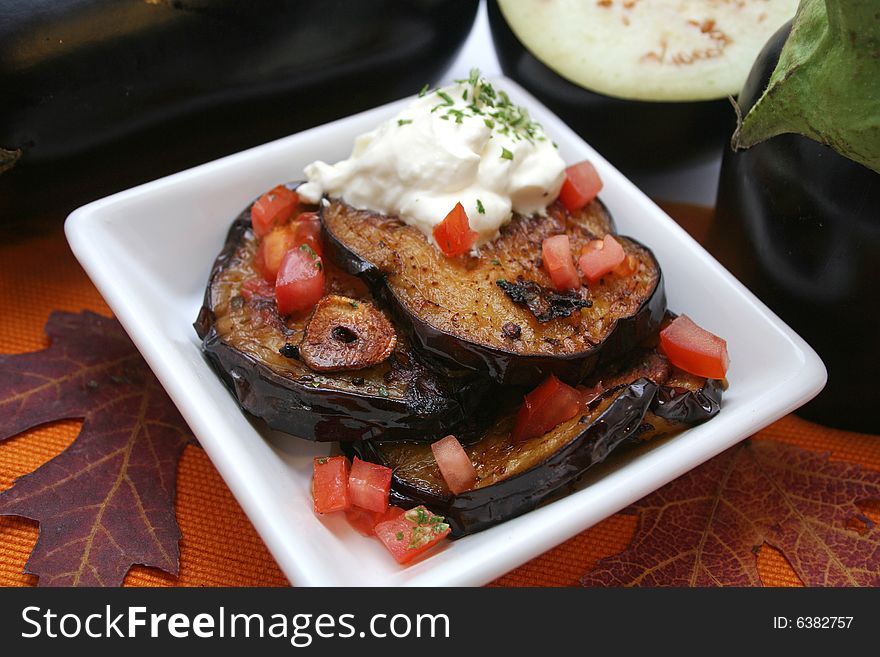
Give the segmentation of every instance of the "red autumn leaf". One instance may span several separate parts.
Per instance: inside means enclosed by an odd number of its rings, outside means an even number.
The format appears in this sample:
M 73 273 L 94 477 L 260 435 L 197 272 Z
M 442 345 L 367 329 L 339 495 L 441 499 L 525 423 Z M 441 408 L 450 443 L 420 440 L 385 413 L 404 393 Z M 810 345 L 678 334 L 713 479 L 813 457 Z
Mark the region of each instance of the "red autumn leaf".
M 880 499 L 880 472 L 868 471 L 855 464 L 829 461 L 826 456 L 770 441 L 744 441 L 637 502 L 633 507 L 639 517 L 638 527 L 628 550 L 602 560 L 581 581 L 584 586 L 759 586 L 756 552 L 765 542 L 781 551 L 806 586 L 880 586 L 880 529 L 860 511 L 858 504 Z M 864 531 L 853 529 L 858 524 Z
M 12 487 L 0 493 L 0 515 L 24 516 L 40 523 L 40 535 L 25 571 L 38 576 L 40 586 L 79 586 L 120 585 L 132 564 L 155 566 L 173 574 L 178 574 L 180 533 L 174 513 L 174 503 L 177 461 L 190 438 L 189 429 L 117 321 L 89 312 L 78 314 L 53 312 L 44 328 L 52 343 L 47 350 L 24 354 L 0 355 L 0 440 L 52 420 L 84 418 L 81 431 L 69 448 L 33 472 L 18 479 Z

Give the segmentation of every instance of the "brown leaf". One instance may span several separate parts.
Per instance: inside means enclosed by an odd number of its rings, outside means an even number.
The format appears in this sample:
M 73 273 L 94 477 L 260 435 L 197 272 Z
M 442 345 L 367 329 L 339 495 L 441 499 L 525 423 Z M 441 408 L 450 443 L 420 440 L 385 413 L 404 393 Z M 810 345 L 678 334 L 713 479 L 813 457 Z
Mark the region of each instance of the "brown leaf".
M 0 355 L 0 440 L 54 419 L 84 418 L 81 432 L 68 449 L 33 472 L 18 479 L 12 487 L 0 493 L 0 515 L 20 515 L 40 522 L 40 536 L 25 571 L 38 576 L 40 585 L 59 586 L 120 585 L 132 564 L 154 566 L 176 575 L 178 571 L 180 533 L 174 514 L 176 466 L 183 449 L 191 439 L 189 429 L 117 321 L 87 311 L 80 314 L 53 312 L 44 327 L 52 345 L 46 350 L 26 354 Z
M 880 474 L 853 464 L 829 461 L 826 456 L 770 441 L 745 442 L 730 449 L 639 501 L 632 508 L 639 514 L 639 524 L 629 549 L 603 560 L 580 581 L 586 586 L 760 586 L 761 582 L 757 571 L 756 552 L 765 542 L 781 551 L 806 586 L 880 586 L 880 529 L 860 512 L 858 504 L 880 499 Z

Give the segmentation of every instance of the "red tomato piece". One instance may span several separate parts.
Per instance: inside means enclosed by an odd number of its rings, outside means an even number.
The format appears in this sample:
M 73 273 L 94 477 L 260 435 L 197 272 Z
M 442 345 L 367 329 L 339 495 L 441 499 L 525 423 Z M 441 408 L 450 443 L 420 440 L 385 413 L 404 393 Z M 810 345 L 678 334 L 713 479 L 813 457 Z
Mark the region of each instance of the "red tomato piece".
M 514 443 L 520 442 L 543 435 L 553 428 L 578 414 L 583 407 L 583 395 L 576 389 L 558 380 L 554 375 L 550 375 L 546 380 L 524 397 L 524 403 L 517 415 L 511 438 Z
M 603 187 L 603 183 L 593 165 L 588 161 L 584 161 L 566 168 L 565 178 L 559 195 L 559 199 L 568 211 L 572 212 L 581 209 L 594 200 Z
M 251 218 L 252 228 L 257 238 L 268 234 L 274 227 L 292 217 L 299 202 L 298 194 L 282 185 L 279 185 L 261 196 L 251 207 Z
M 263 279 L 254 277 L 245 280 L 240 287 L 240 293 L 243 298 L 248 301 L 255 297 L 262 297 L 271 300 L 274 296 L 274 286 Z
M 712 379 L 724 379 L 729 365 L 729 357 L 725 340 L 700 327 L 685 315 L 680 315 L 660 332 L 660 348 L 673 365 L 692 374 Z
M 589 388 L 585 387 L 578 387 L 577 389 L 581 395 L 581 402 L 584 408 L 603 394 L 604 388 L 600 382 L 594 386 Z
M 394 506 L 390 506 L 385 512 L 376 512 L 367 510 L 352 506 L 346 510 L 346 515 L 347 519 L 353 528 L 361 534 L 365 536 L 375 536 L 375 528 L 379 523 L 391 520 L 404 513 L 404 509 Z
M 285 225 L 274 229 L 260 239 L 254 258 L 254 265 L 266 281 L 273 283 L 276 281 L 278 271 L 287 252 L 295 246 L 295 234 L 290 225 Z
M 348 486 L 349 476 L 349 463 L 345 456 L 337 456 L 333 457 L 315 457 L 313 463 L 313 472 L 312 489 L 314 509 L 316 513 L 329 513 L 348 509 L 351 503 Z
M 440 224 L 433 229 L 433 236 L 442 253 L 448 257 L 457 256 L 468 252 L 477 241 L 478 233 L 470 228 L 467 215 L 461 203 L 457 203 Z
M 579 288 L 581 284 L 580 278 L 573 262 L 569 237 L 565 235 L 555 235 L 542 240 L 542 256 L 543 264 L 551 279 L 555 288 L 559 291 L 564 291 Z
M 323 297 L 325 279 L 322 260 L 306 243 L 298 247 L 290 249 L 285 255 L 278 271 L 275 286 L 275 295 L 279 313 L 285 315 L 295 312 L 309 310 Z
M 352 504 L 363 509 L 383 514 L 387 509 L 391 482 L 392 470 L 385 466 L 363 461 L 355 456 L 349 478 L 349 488 Z
M 581 271 L 589 283 L 594 283 L 612 271 L 626 261 L 626 255 L 621 244 L 610 234 L 605 236 L 603 240 L 593 240 L 583 247 L 578 263 Z
M 431 447 L 434 456 L 443 477 L 453 494 L 457 494 L 472 489 L 477 480 L 477 473 L 471 460 L 456 437 L 451 434 L 433 443 Z
M 313 212 L 305 212 L 298 215 L 292 225 L 293 235 L 293 245 L 298 246 L 304 244 L 308 244 L 318 255 L 322 255 L 321 227 L 321 223 L 317 214 Z
M 375 528 L 376 535 L 398 562 L 402 564 L 406 563 L 435 545 L 450 533 L 450 528 L 442 516 L 436 516 L 423 506 L 419 506 L 405 512 L 394 519 L 379 523 Z

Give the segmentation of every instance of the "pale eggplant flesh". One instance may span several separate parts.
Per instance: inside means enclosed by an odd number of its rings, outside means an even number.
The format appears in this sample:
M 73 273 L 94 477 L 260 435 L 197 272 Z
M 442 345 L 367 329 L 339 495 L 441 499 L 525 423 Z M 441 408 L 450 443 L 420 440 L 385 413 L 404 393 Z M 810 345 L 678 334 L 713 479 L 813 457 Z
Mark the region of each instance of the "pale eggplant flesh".
M 796 0 L 699 3 L 643 3 L 615 1 L 574 3 L 544 2 L 537 0 L 488 0 L 489 25 L 502 71 L 532 93 L 620 169 L 632 176 L 668 169 L 669 165 L 699 162 L 719 153 L 734 126 L 728 97 L 737 94 L 763 41 L 795 13 Z M 559 20 L 559 12 L 565 12 L 569 20 Z

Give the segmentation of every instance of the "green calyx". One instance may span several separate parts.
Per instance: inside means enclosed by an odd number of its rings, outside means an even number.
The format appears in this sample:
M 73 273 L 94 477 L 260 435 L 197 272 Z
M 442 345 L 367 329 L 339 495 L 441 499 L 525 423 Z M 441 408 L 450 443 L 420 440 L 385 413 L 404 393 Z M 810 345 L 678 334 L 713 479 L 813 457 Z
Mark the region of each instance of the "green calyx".
M 782 50 L 778 63 L 762 96 L 740 121 L 730 143 L 735 150 L 744 149 L 780 134 L 797 133 L 829 146 L 842 155 L 880 173 L 880 3 L 876 0 L 801 0 L 790 34 Z

